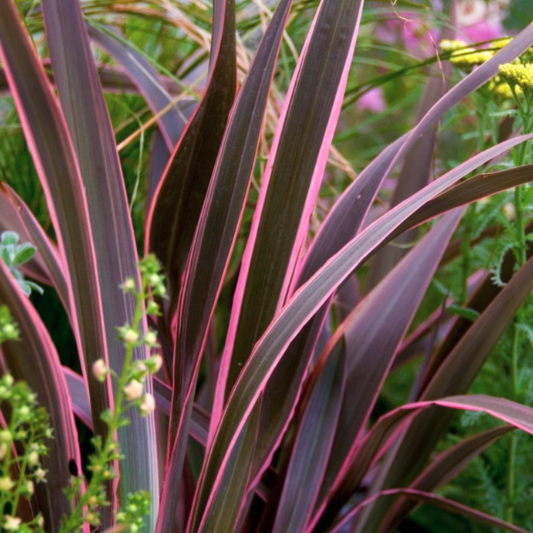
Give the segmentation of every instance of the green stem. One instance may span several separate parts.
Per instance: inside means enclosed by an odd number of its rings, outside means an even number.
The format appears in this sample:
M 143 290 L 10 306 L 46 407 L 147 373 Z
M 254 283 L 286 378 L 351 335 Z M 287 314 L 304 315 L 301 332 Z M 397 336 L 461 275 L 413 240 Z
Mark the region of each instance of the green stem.
M 523 195 L 526 186 L 515 187 L 514 196 L 514 201 L 516 213 L 515 227 L 516 235 L 516 249 L 517 269 L 521 268 L 527 261 L 527 253 L 526 236 L 524 220 Z M 505 520 L 512 524 L 516 497 L 516 481 L 515 476 L 517 448 L 517 435 L 514 431 L 509 438 L 509 459 L 507 472 L 506 489 L 507 502 L 505 512 Z M 518 374 L 519 368 L 519 339 L 520 331 L 518 327 L 520 321 L 518 313 L 513 322 L 511 365 L 510 372 L 511 376 L 511 399 L 518 402 L 519 396 Z M 524 164 L 528 153 L 529 143 L 527 142 L 519 146 L 515 154 L 514 166 L 520 166 Z M 527 113 L 522 112 L 523 132 L 528 133 L 531 128 L 531 118 L 530 109 L 528 104 Z
M 515 485 L 516 487 L 515 476 L 516 455 L 517 447 L 517 433 L 511 432 L 509 443 L 509 461 L 507 473 L 507 481 L 506 485 L 507 502 L 505 512 L 505 518 L 507 522 L 513 523 L 515 501 L 516 497 L 515 492 Z M 519 331 L 516 319 L 513 328 L 512 350 L 511 363 L 511 389 L 512 399 L 516 400 L 519 394 L 518 385 L 518 361 L 519 339 Z
M 17 511 L 22 489 L 23 491 L 22 483 L 26 481 L 26 474 L 28 467 L 28 459 L 26 453 L 24 453 L 20 466 L 19 471 L 18 483 L 17 486 L 13 503 L 13 513 Z M 35 435 L 32 430 L 32 434 L 27 442 L 36 442 Z
M 522 202 L 524 187 L 523 185 L 515 188 L 514 195 L 515 195 L 514 199 L 516 215 L 516 222 L 515 226 L 516 232 L 518 268 L 521 268 L 525 263 L 527 259 L 526 255 L 527 249 L 525 235 L 524 214 Z
M 463 241 L 461 245 L 461 252 L 462 282 L 460 298 L 461 303 L 463 306 L 466 302 L 468 294 L 468 280 L 471 264 L 472 252 L 471 247 L 472 229 L 473 221 L 475 216 L 476 208 L 475 203 L 474 205 L 468 206 L 466 215 L 464 221 L 464 230 Z
M 1 470 L 1 477 L 11 477 L 10 472 L 12 464 L 12 456 L 11 458 L 13 442 L 8 444 L 6 454 L 3 460 L 3 464 L 5 465 L 5 470 Z M 5 512 L 5 507 L 9 501 L 11 494 L 9 491 L 0 492 L 0 524 L 4 522 Z M 11 435 L 14 437 L 16 429 L 15 422 L 15 418 L 12 413 L 10 423 L 8 429 Z
M 122 371 L 119 378 L 115 398 L 114 407 L 104 445 L 100 448 L 101 452 L 101 456 L 96 463 L 101 468 L 94 472 L 84 494 L 80 497 L 76 506 L 61 529 L 61 533 L 65 533 L 73 531 L 79 531 L 83 525 L 84 520 L 83 515 L 84 508 L 88 506 L 90 498 L 98 493 L 99 490 L 106 481 L 105 472 L 105 467 L 111 463 L 117 451 L 115 443 L 115 436 L 120 424 L 120 419 L 125 410 L 124 405 L 124 392 L 130 373 L 130 368 L 135 344 L 129 343 L 126 347 L 126 351 Z M 143 316 L 143 304 L 146 294 L 147 287 L 143 279 L 143 284 L 140 293 L 136 294 L 137 301 L 132 325 L 132 329 L 137 331 Z
M 466 302 L 468 293 L 468 279 L 470 271 L 472 258 L 471 242 L 472 236 L 472 229 L 475 218 L 476 208 L 475 204 L 468 207 L 464 221 L 464 228 L 463 241 L 461 247 L 462 284 L 461 288 L 460 301 L 463 306 Z M 481 99 L 479 106 L 480 111 L 477 112 L 478 132 L 478 151 L 481 152 L 485 150 L 485 141 L 486 117 L 488 114 L 488 108 L 486 103 L 486 97 Z

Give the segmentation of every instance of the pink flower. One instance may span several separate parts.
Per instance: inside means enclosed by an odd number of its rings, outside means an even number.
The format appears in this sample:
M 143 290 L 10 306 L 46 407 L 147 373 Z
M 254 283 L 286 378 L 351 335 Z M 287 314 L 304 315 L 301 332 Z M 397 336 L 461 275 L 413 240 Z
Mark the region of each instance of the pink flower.
M 381 87 L 375 87 L 369 91 L 364 94 L 357 102 L 357 107 L 360 111 L 367 110 L 377 113 L 384 111 L 386 106 L 384 99 L 383 92 Z
M 488 5 L 484 0 L 463 0 L 458 4 L 457 20 L 459 28 L 460 37 L 464 38 L 469 42 L 473 43 L 487 41 L 499 38 L 505 35 L 505 32 L 501 22 L 505 15 L 503 6 L 497 3 Z
M 408 51 L 412 53 L 428 52 L 434 50 L 434 43 L 437 38 L 435 32 L 429 29 L 427 25 L 421 21 L 416 13 L 408 12 L 402 12 L 400 13 L 394 13 L 392 18 L 379 25 L 376 30 L 376 37 L 383 42 L 390 44 L 403 44 Z
M 465 38 L 465 40 L 472 43 L 488 41 L 500 38 L 505 35 L 503 28 L 500 24 L 493 23 L 485 21 L 482 21 L 475 24 L 462 28 L 460 31 L 461 36 Z

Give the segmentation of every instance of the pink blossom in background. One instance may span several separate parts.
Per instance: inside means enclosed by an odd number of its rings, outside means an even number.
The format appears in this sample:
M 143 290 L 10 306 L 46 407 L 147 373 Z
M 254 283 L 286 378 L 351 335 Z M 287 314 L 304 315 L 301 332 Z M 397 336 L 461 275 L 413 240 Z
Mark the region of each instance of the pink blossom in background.
M 407 51 L 415 55 L 422 56 L 433 55 L 435 46 L 439 39 L 439 32 L 429 28 L 428 22 L 423 20 L 417 12 L 403 11 L 399 12 L 393 11 L 390 15 L 390 19 L 378 24 L 375 35 L 382 42 L 393 45 L 398 44 L 404 46 Z M 459 0 L 457 7 L 458 38 L 463 39 L 470 43 L 488 41 L 502 37 L 506 35 L 502 22 L 506 14 L 506 10 L 509 0 L 501 0 L 488 3 L 484 0 Z M 434 8 L 438 11 L 439 0 L 434 0 Z
M 489 22 L 479 22 L 479 23 L 459 29 L 460 36 L 468 42 L 472 43 L 488 41 L 503 37 L 505 33 L 501 25 L 497 25 Z
M 457 19 L 459 30 L 459 37 L 464 39 L 472 43 L 492 40 L 504 36 L 505 32 L 502 24 L 502 20 L 505 15 L 505 7 L 508 2 L 506 0 L 502 0 L 488 4 L 483 0 L 463 0 L 458 4 Z
M 382 87 L 375 87 L 369 91 L 364 94 L 357 102 L 357 108 L 362 111 L 363 110 L 369 110 L 378 113 L 384 111 L 386 106 L 383 94 Z
M 376 30 L 376 37 L 384 43 L 393 44 L 403 44 L 408 51 L 414 54 L 426 53 L 432 53 L 434 49 L 434 44 L 437 37 L 437 32 L 429 28 L 424 22 L 420 20 L 417 14 L 412 12 L 398 12 L 393 14 L 393 18 L 379 24 Z

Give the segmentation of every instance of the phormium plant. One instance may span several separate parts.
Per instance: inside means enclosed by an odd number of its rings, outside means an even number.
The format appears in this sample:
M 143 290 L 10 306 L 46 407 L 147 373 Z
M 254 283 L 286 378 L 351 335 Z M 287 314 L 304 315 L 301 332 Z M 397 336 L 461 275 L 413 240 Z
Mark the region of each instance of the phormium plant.
M 208 74 L 185 84 L 167 71 L 163 77 L 140 50 L 130 49 L 117 29 L 94 21 L 86 14 L 99 3 L 43 0 L 28 8 L 14 0 L 0 1 L 0 59 L 7 90 L 14 103 L 45 197 L 53 232 L 44 230 L 23 200 L 7 183 L 0 184 L 0 223 L 3 229 L 0 279 L 1 397 L 27 403 L 21 424 L 44 433 L 11 437 L 9 423 L 17 424 L 20 408 L 0 406 L 0 514 L 4 530 L 64 532 L 70 531 L 225 532 L 391 532 L 422 502 L 496 528 L 525 531 L 512 523 L 516 494 L 515 438 L 511 436 L 506 521 L 435 493 L 495 441 L 518 429 L 533 434 L 533 410 L 520 402 L 518 341 L 529 331 L 519 311 L 533 288 L 533 270 L 527 227 L 533 169 L 529 162 L 532 121 L 531 25 L 511 40 L 494 42 L 479 50 L 446 38 L 438 60 L 454 65 L 457 82 L 448 91 L 442 79 L 429 81 L 414 128 L 381 151 L 334 201 L 319 226 L 311 223 L 344 99 L 365 1 L 361 0 L 320 0 L 286 92 L 281 96 L 272 84 L 286 27 L 307 5 L 279 1 L 242 78 L 242 43 L 236 37 L 236 7 L 233 0 L 214 0 L 211 34 L 190 29 L 183 17 L 175 19 L 199 39 L 210 42 L 209 58 L 197 58 Z M 160 142 L 154 146 L 145 230 L 139 238 L 147 258 L 139 263 L 133 223 L 104 91 L 115 83 L 143 97 L 153 114 Z M 514 215 L 503 220 L 507 233 L 497 270 L 498 285 L 481 268 L 473 276 L 470 246 L 463 246 L 460 296 L 419 322 L 416 330 L 409 329 L 439 266 L 453 250 L 452 237 L 465 213 L 464 242 L 475 243 L 476 201 L 514 188 Z M 478 151 L 428 183 L 438 125 L 445 115 L 468 96 L 484 97 Z M 62 303 L 77 344 L 81 375 L 62 365 L 53 340 L 27 294 L 36 286 L 23 275 L 54 288 Z M 512 361 L 513 399 L 467 394 L 479 371 L 511 325 L 516 346 Z M 376 404 L 388 376 L 409 357 L 409 347 L 430 340 L 407 403 L 376 417 Z M 484 412 L 505 423 L 459 441 L 442 453 L 434 455 L 457 410 Z M 376 214 L 372 209 L 380 190 L 401 164 L 389 210 Z M 95 433 L 89 466 L 82 459 L 74 415 Z M 113 56 L 123 72 L 99 63 L 90 48 L 90 39 Z M 172 13 L 172 2 L 132 3 L 146 16 L 159 16 L 161 6 Z M 223 295 L 232 302 L 226 320 L 213 320 Z M 408 254 L 384 245 L 399 237 L 399 242 L 417 241 Z M 359 273 L 368 260 L 371 265 L 365 292 L 357 290 Z M 43 20 L 45 44 L 32 40 L 33 22 Z M 27 411 L 38 405 L 50 418 L 33 421 Z M 434 326 L 445 320 L 445 334 L 433 336 Z M 249 189 L 256 177 L 260 192 Z

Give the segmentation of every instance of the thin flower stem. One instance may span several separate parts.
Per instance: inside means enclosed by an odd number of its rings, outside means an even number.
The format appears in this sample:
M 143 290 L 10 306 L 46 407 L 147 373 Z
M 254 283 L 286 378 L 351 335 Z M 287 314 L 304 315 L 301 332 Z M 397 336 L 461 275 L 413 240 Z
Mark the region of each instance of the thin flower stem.
M 514 200 L 516 215 L 515 225 L 516 233 L 516 249 L 517 269 L 521 268 L 527 261 L 526 233 L 524 219 L 523 197 L 525 190 L 525 186 L 515 187 Z M 509 523 L 513 522 L 516 497 L 516 476 L 517 434 L 513 431 L 509 438 L 509 457 L 506 482 L 506 493 L 507 499 L 505 511 L 505 518 Z M 512 401 L 518 401 L 520 393 L 518 380 L 519 364 L 519 342 L 520 332 L 519 328 L 520 318 L 518 313 L 513 322 L 512 331 L 512 345 L 510 375 L 511 379 L 511 397 Z M 524 164 L 528 153 L 529 143 L 523 143 L 517 150 L 514 162 L 516 167 Z M 531 115 L 529 102 L 528 101 L 526 111 L 520 106 L 524 134 L 531 130 Z
M 127 409 L 124 405 L 124 389 L 128 381 L 135 343 L 127 343 L 123 367 L 118 382 L 114 405 L 104 445 L 98 450 L 101 455 L 97 460 L 96 466 L 100 467 L 93 471 L 93 475 L 84 493 L 79 499 L 77 504 L 63 526 L 60 533 L 65 533 L 73 531 L 79 531 L 84 522 L 83 511 L 89 504 L 92 497 L 96 496 L 98 492 L 107 479 L 105 466 L 111 463 L 117 454 L 116 440 L 116 433 L 120 425 L 121 417 Z M 143 317 L 143 307 L 147 288 L 144 278 L 140 292 L 135 294 L 137 301 L 132 326 L 136 332 Z M 112 376 L 117 374 L 110 370 Z

